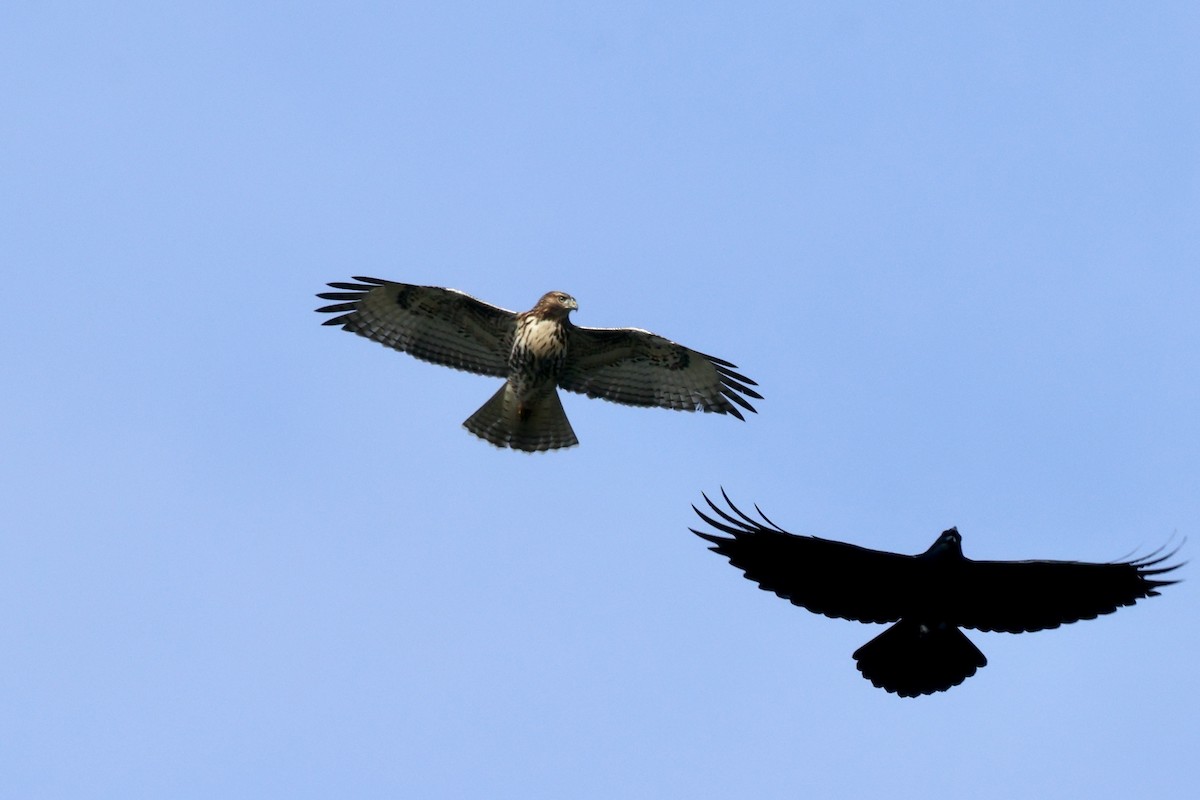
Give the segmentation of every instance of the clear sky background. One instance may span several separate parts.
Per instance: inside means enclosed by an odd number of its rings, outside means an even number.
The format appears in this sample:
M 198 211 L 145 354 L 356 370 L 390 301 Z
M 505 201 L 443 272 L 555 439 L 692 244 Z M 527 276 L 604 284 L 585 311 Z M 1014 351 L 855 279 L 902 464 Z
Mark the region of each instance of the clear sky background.
M 790 529 L 911 554 L 957 524 L 969 557 L 1110 560 L 1189 537 L 1181 558 L 1200 548 L 1200 14 L 1196 3 L 452 3 L 14 2 L 0 8 L 0 254 L 6 274 L 0 438 L 0 793 L 7 797 L 953 798 L 1198 796 L 1199 634 L 1195 566 L 1161 596 L 1097 621 L 1027 636 L 969 633 L 991 664 L 947 694 L 906 701 L 871 687 L 849 656 L 881 628 L 814 616 L 759 590 L 689 533 L 692 503 L 721 488 Z M 518 311 L 552 288 L 576 295 L 578 325 L 643 327 L 737 363 L 766 396 L 747 422 L 563 397 L 581 447 L 537 456 L 493 449 L 460 428 L 498 382 L 429 365 L 320 324 L 314 292 L 355 274 L 454 287 Z

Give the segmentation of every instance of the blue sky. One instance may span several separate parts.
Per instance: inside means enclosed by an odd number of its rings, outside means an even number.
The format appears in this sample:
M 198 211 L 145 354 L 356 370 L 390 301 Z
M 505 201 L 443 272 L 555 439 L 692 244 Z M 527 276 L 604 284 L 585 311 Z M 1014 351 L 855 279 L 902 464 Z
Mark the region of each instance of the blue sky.
M 8 3 L 0 12 L 0 253 L 10 275 L 3 352 L 0 566 L 0 791 L 10 797 L 847 797 L 1191 796 L 1196 790 L 1199 638 L 1194 580 L 1102 620 L 1028 636 L 970 633 L 991 663 L 957 689 L 903 701 L 864 682 L 849 655 L 881 629 L 813 616 L 758 590 L 690 534 L 692 503 L 722 487 L 791 530 L 913 553 L 956 524 L 969 557 L 1109 560 L 1189 536 L 1184 558 L 1200 539 L 1200 12 L 1194 4 L 276 3 Z M 563 398 L 582 446 L 537 457 L 490 448 L 459 426 L 495 389 L 496 381 L 431 366 L 318 324 L 313 293 L 355 274 L 458 288 L 508 308 L 525 309 L 550 288 L 576 295 L 578 325 L 643 327 L 739 364 L 766 396 L 748 422 Z

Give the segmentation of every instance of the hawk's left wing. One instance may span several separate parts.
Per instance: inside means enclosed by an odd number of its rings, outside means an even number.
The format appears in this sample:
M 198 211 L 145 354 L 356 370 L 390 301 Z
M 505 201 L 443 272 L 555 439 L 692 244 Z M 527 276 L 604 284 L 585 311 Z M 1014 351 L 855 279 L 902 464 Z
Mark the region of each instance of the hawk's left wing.
M 604 329 L 572 326 L 568 327 L 568 357 L 558 382 L 563 389 L 633 406 L 654 406 L 672 409 L 725 413 L 744 419 L 739 408 L 756 411 L 744 397 L 763 399 L 751 386 L 757 385 L 754 381 L 734 371 L 736 365 L 698 352 L 644 330 L 629 328 Z
M 318 297 L 339 302 L 315 310 L 338 315 L 322 324 L 334 325 L 426 361 L 484 375 L 507 377 L 508 357 L 515 328 L 516 314 L 453 289 L 414 285 L 366 277 L 356 277 L 357 283 L 334 282 L 327 285 L 343 291 L 319 293 Z

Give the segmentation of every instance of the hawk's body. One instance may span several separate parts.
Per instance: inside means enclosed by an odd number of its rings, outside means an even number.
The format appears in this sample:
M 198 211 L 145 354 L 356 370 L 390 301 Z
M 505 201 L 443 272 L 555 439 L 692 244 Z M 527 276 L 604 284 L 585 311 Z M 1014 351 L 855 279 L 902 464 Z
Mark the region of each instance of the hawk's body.
M 515 313 L 483 302 L 456 290 L 357 277 L 358 283 L 330 283 L 332 288 L 344 291 L 320 293 L 318 297 L 339 302 L 316 310 L 339 315 L 326 322 L 427 361 L 506 380 L 489 401 L 463 423 L 468 430 L 498 446 L 533 452 L 568 447 L 578 443 L 558 397 L 558 388 L 629 405 L 722 413 L 744 418 L 738 407 L 754 412 L 746 397 L 761 399 L 753 381 L 733 371 L 734 365 L 698 352 L 644 330 L 629 328 L 600 329 L 574 326 L 568 316 L 579 304 L 564 292 L 547 292 L 529 312 Z
M 1064 561 L 975 561 L 962 556 L 960 533 L 954 528 L 945 531 L 925 553 L 913 556 L 873 550 L 845 543 L 788 533 L 763 516 L 761 522 L 744 514 L 725 497 L 732 514 L 706 499 L 716 518 L 695 509 L 701 518 L 728 537 L 692 531 L 715 545 L 710 549 L 726 557 L 762 588 L 818 614 L 864 622 L 897 623 L 853 653 L 859 669 L 875 685 L 906 697 L 942 691 L 962 682 L 988 661 L 959 628 L 1017 633 L 1041 630 L 1097 617 L 1159 593 L 1157 589 L 1175 582 L 1158 578 L 1180 565 L 1159 566 L 1174 554 L 1108 564 Z
M 508 379 L 486 404 L 464 422 L 464 426 L 473 433 L 498 446 L 533 451 L 572 446 L 579 443 L 563 410 L 557 391 L 557 378 L 562 372 L 567 357 L 567 314 L 578 305 L 561 293 L 550 293 L 543 297 L 533 310 L 517 315 L 508 362 Z

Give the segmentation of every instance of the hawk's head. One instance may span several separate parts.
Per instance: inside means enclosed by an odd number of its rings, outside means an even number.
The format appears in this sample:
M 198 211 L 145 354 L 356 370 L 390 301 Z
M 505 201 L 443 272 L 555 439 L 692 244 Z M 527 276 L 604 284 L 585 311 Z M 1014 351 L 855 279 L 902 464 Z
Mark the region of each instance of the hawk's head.
M 565 320 L 571 311 L 578 309 L 578 303 L 571 295 L 560 291 L 552 291 L 545 294 L 532 309 L 532 313 L 546 319 Z

